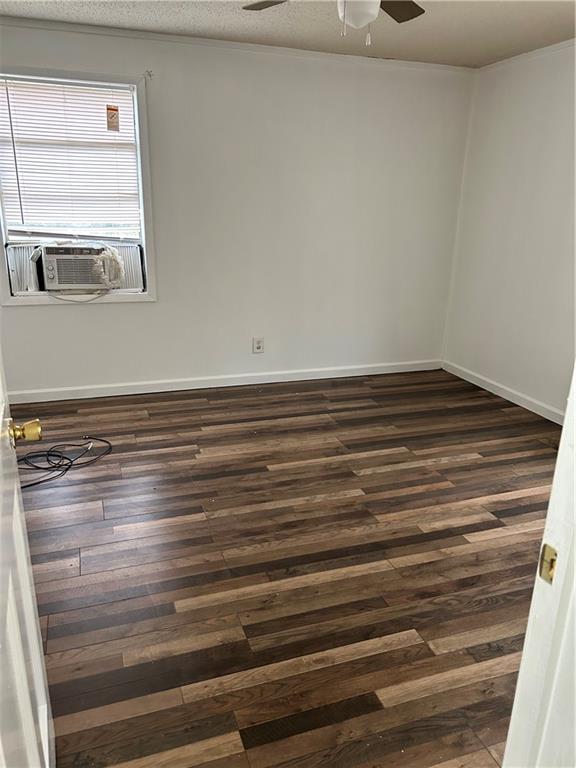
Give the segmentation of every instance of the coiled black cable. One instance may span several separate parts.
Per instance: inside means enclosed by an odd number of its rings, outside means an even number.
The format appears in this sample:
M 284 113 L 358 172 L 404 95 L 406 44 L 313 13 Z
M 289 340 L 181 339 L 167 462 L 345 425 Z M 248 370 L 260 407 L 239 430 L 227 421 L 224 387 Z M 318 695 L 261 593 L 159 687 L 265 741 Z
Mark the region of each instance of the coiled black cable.
M 85 435 L 81 437 L 84 443 L 64 443 L 54 445 L 44 450 L 31 451 L 19 457 L 17 461 L 19 469 L 47 473 L 43 477 L 28 483 L 23 483 L 21 488 L 28 488 L 61 478 L 71 470 L 85 467 L 94 463 L 112 452 L 112 446 L 111 442 L 103 438 L 94 437 Z M 99 444 L 97 452 L 92 453 L 95 444 Z

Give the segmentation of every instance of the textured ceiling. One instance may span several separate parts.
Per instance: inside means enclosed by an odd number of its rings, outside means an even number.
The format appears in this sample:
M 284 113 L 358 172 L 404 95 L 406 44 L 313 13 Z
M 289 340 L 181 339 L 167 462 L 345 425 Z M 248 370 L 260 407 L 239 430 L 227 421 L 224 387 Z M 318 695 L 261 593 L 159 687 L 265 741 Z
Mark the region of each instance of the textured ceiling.
M 346 37 L 342 38 L 335 0 L 297 0 L 260 12 L 246 12 L 239 1 L 190 0 L 186 2 L 138 0 L 0 0 L 0 15 L 188 35 L 196 37 L 263 44 L 309 50 L 477 67 L 574 37 L 575 2 L 571 0 L 419 0 L 426 13 L 415 20 L 399 25 L 382 12 L 372 27 L 372 47 L 365 47 L 363 31 L 349 30 Z

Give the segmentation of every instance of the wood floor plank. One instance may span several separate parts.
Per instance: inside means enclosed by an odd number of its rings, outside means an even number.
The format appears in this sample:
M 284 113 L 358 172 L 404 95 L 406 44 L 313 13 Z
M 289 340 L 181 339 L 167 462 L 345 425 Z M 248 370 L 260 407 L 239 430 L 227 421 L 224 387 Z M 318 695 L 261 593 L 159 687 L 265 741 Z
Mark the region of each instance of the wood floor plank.
M 240 624 L 235 615 L 229 615 L 201 622 L 181 621 L 185 616 L 173 614 L 169 616 L 134 624 L 122 624 L 100 630 L 84 633 L 75 633 L 52 639 L 47 642 L 46 664 L 48 668 L 76 663 L 85 663 L 93 659 L 104 659 L 112 655 L 130 652 L 137 654 L 142 648 L 151 647 L 162 643 L 188 639 L 191 645 L 196 644 L 198 648 L 212 646 L 211 638 L 229 636 L 230 631 L 238 630 Z
M 185 702 L 196 701 L 257 684 L 272 679 L 276 681 L 325 666 L 330 666 L 344 663 L 348 660 L 381 653 L 385 651 L 410 646 L 422 640 L 414 629 L 384 637 L 364 641 L 328 651 L 297 657 L 262 667 L 258 667 L 186 686 L 181 689 Z
M 239 601 L 243 599 L 263 595 L 276 594 L 284 592 L 292 592 L 302 588 L 312 587 L 321 584 L 330 584 L 344 580 L 348 583 L 357 577 L 370 576 L 378 573 L 394 571 L 392 567 L 385 559 L 378 562 L 367 565 L 349 566 L 348 568 L 338 569 L 275 581 L 237 589 L 227 592 L 222 591 L 212 595 L 176 601 L 175 608 L 177 612 L 185 611 L 208 604 L 212 605 L 217 602 Z
M 385 707 L 389 707 L 425 696 L 431 693 L 443 690 L 450 690 L 466 684 L 480 680 L 485 680 L 517 671 L 519 668 L 521 653 L 516 653 L 468 666 L 460 670 L 456 670 L 438 674 L 418 680 L 392 686 L 376 691 L 377 696 Z
M 510 677 L 497 679 L 487 695 L 483 685 L 472 684 L 454 691 L 434 693 L 415 703 L 402 703 L 392 708 L 377 709 L 373 705 L 367 713 L 358 712 L 345 719 L 337 710 L 331 723 L 324 725 L 322 721 L 327 715 L 326 708 L 310 711 L 304 714 L 309 717 L 309 728 L 298 728 L 298 718 L 286 718 L 275 723 L 270 723 L 258 730 L 254 729 L 240 730 L 246 746 L 256 736 L 267 740 L 255 746 L 248 746 L 250 760 L 252 764 L 262 768 L 274 765 L 277 753 L 281 752 L 284 760 L 301 758 L 312 752 L 329 749 L 335 744 L 342 745 L 350 744 L 379 735 L 383 740 L 391 732 L 413 726 L 415 732 L 426 723 L 437 727 L 440 731 L 444 725 L 455 726 L 461 730 L 481 722 L 490 722 L 498 718 L 510 690 Z M 296 734 L 284 736 L 283 730 L 296 730 Z M 350 699 L 350 708 L 355 703 Z
M 153 712 L 166 708 L 177 706 L 183 702 L 181 691 L 177 688 L 127 700 L 90 710 L 86 710 L 54 718 L 55 731 L 57 736 L 82 731 L 95 726 L 127 719 L 144 713 Z
M 211 764 L 217 759 L 228 758 L 243 752 L 242 742 L 238 733 L 234 732 L 199 742 L 195 742 L 166 751 L 153 753 L 144 757 L 116 764 L 122 768 L 191 768 Z
M 210 715 L 207 711 L 203 716 L 183 706 L 166 710 L 162 710 L 152 715 L 144 715 L 124 722 L 124 729 L 107 726 L 93 729 L 89 737 L 80 742 L 84 750 L 79 753 L 76 748 L 78 744 L 78 734 L 59 738 L 56 744 L 59 765 L 63 768 L 74 768 L 79 765 L 95 766 L 116 765 L 138 760 L 150 759 L 150 755 L 169 753 L 174 757 L 183 754 L 190 758 L 198 759 L 198 754 L 206 753 L 206 740 L 227 737 L 236 730 L 233 714 L 229 713 Z M 154 725 L 158 723 L 159 718 L 162 718 L 162 738 L 155 735 Z M 186 753 L 181 747 L 191 747 Z M 143 730 L 144 724 L 148 724 L 148 730 Z M 190 719 L 184 719 L 184 715 L 188 715 Z M 182 752 L 174 752 L 180 748 Z M 194 750 L 191 745 L 197 745 Z
M 440 654 L 474 646 L 482 643 L 511 637 L 524 633 L 526 628 L 527 618 L 523 616 L 522 618 L 514 620 L 509 620 L 500 624 L 491 624 L 482 630 L 476 628 L 472 630 L 437 638 L 429 641 L 428 645 L 436 654 Z
M 323 768 L 345 768 L 350 765 L 363 767 L 387 765 L 416 767 L 429 765 L 429 760 L 448 757 L 478 749 L 482 744 L 472 731 L 463 724 L 463 717 L 456 725 L 449 720 L 444 726 L 436 719 L 431 718 L 421 721 L 417 721 L 391 729 L 371 734 L 359 739 L 328 747 L 322 751 L 305 754 L 295 760 L 291 758 L 284 760 L 282 751 L 276 752 L 274 756 L 263 755 L 255 750 L 248 751 L 251 768 L 268 768 L 273 765 L 285 768 L 295 764 L 304 768 L 319 766 Z M 448 743 L 452 746 L 451 750 L 444 750 Z M 406 745 L 410 745 L 411 750 L 406 750 Z M 313 747 L 313 742 L 307 746 Z
M 430 768 L 496 768 L 501 764 L 497 762 L 487 749 L 480 750 L 451 760 L 436 764 Z
M 192 651 L 245 640 L 245 635 L 241 627 L 233 627 L 222 631 L 201 635 L 197 637 L 186 630 L 185 635 L 177 639 L 171 638 L 163 642 L 150 644 L 138 649 L 132 647 L 122 653 L 124 666 L 132 666 L 170 656 L 175 656 Z M 175 632 L 171 632 L 172 637 Z
M 42 418 L 45 444 L 74 440 L 89 428 L 111 441 L 114 451 L 93 466 L 23 492 L 56 732 L 57 768 L 124 766 L 128 768 L 377 768 L 496 768 L 502 758 L 560 432 L 559 426 L 441 370 L 15 405 L 16 418 Z
M 488 751 L 493 758 L 497 765 L 502 766 L 503 764 L 505 747 L 506 743 L 503 741 L 488 747 Z
M 461 667 L 475 662 L 469 654 L 458 652 L 435 657 L 424 642 L 414 645 L 351 661 L 337 667 L 327 667 L 287 679 L 286 684 L 281 686 L 266 683 L 239 691 L 234 710 L 238 724 L 242 728 L 289 716 L 293 713 L 316 709 L 372 692 L 380 686 L 419 678 L 423 676 Z
M 35 582 L 53 582 L 63 578 L 80 575 L 80 551 L 78 547 L 66 550 L 40 554 L 31 556 L 33 574 Z
M 70 505 L 65 505 L 54 508 L 36 509 L 28 509 L 26 512 L 26 520 L 28 532 L 72 526 L 76 526 L 87 522 L 95 522 L 103 520 L 103 506 L 101 500 L 96 502 L 82 503 Z
M 174 706 L 95 726 L 80 732 L 71 733 L 56 737 L 56 749 L 59 761 L 64 763 L 64 758 L 73 765 L 77 762 L 114 764 L 120 761 L 142 756 L 238 730 L 232 710 L 218 702 L 203 703 L 199 705 L 193 704 Z

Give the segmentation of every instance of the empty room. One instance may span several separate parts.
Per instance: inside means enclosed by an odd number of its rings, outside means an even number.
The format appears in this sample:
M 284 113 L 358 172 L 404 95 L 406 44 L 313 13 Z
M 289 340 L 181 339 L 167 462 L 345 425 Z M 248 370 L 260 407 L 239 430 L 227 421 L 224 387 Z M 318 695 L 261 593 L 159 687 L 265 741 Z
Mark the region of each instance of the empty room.
M 575 2 L 568 0 L 0 0 L 0 768 L 575 768 L 574 566 L 575 152 Z

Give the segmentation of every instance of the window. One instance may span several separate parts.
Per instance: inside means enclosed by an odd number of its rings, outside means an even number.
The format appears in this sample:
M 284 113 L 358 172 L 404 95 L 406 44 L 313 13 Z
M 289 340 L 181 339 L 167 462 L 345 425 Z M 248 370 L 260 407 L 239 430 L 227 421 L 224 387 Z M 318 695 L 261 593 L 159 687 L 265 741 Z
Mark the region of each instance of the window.
M 55 240 L 99 240 L 114 245 L 125 262 L 127 281 L 123 290 L 145 292 L 144 216 L 143 212 L 136 85 L 0 75 L 0 187 L 4 236 L 13 296 L 34 290 L 34 286 L 23 286 L 31 271 L 28 263 L 23 266 L 15 263 L 23 254 L 27 263 L 27 248 Z

